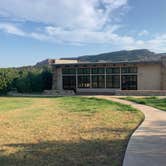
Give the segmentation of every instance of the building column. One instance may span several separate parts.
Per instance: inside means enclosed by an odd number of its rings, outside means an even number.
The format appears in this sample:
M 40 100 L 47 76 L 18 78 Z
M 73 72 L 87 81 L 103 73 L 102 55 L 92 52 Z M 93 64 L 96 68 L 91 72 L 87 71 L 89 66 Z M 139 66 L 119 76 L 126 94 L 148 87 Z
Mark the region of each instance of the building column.
M 90 90 L 92 87 L 92 68 L 90 66 Z
M 61 68 L 57 68 L 53 67 L 53 77 L 52 90 L 62 90 L 63 89 L 62 86 L 63 83 L 62 78 L 62 69 Z
M 78 88 L 78 68 L 76 68 L 76 91 Z
M 120 90 L 122 90 L 122 67 L 120 65 Z
M 105 88 L 107 88 L 106 79 L 106 67 L 104 68 L 105 72 L 104 76 L 105 78 Z
M 161 90 L 166 90 L 166 57 L 162 57 L 161 60 Z

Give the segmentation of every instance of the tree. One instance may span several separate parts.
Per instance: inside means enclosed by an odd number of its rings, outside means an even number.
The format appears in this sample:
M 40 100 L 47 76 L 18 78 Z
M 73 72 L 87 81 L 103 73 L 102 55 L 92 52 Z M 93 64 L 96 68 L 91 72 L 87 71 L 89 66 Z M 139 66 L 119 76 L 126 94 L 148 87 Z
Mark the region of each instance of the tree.
M 50 90 L 52 86 L 52 73 L 51 68 L 47 66 L 42 66 L 44 67 L 28 67 L 16 68 L 0 69 L 0 94 L 3 94 L 13 89 L 17 89 L 18 92 L 22 93 L 26 93 L 41 92 L 45 90 Z

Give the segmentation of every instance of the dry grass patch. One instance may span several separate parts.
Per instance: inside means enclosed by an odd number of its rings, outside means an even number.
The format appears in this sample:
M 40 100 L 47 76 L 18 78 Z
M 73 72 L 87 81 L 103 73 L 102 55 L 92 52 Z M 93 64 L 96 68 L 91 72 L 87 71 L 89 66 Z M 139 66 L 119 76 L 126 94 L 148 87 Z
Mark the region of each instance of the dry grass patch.
M 0 98 L 0 127 L 0 165 L 3 166 L 16 166 L 14 165 L 34 166 L 38 165 L 43 166 L 47 165 L 52 166 L 78 166 L 90 166 L 94 165 L 97 166 L 106 165 L 118 166 L 122 164 L 124 153 L 127 143 L 129 137 L 133 131 L 143 118 L 143 115 L 138 111 L 128 106 L 101 99 L 92 98 L 70 97 L 60 97 L 56 98 Z M 12 106 L 17 100 L 17 107 Z

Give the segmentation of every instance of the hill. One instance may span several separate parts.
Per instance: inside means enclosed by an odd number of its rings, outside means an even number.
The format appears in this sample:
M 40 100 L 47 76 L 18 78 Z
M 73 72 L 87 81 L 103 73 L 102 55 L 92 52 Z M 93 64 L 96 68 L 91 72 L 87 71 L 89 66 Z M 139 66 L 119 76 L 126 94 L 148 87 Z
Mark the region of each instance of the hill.
M 113 61 L 111 62 L 120 61 L 156 61 L 160 59 L 162 55 L 163 56 L 166 56 L 166 54 L 158 54 L 150 51 L 146 49 L 141 49 L 137 50 L 133 50 L 129 51 L 125 50 L 113 52 L 108 53 L 104 53 L 96 55 L 90 55 L 82 56 L 78 57 L 78 60 L 81 61 L 88 61 L 92 62 L 103 61 Z
M 162 56 L 166 56 L 166 53 L 158 53 L 152 52 L 146 49 L 138 49 L 136 50 L 125 50 L 113 52 L 108 53 L 104 53 L 96 55 L 88 55 L 76 57 L 66 58 L 61 58 L 61 60 L 79 60 L 81 62 L 91 62 L 108 61 L 114 62 L 127 61 L 131 62 L 134 61 L 142 61 L 140 62 L 147 61 L 159 61 Z M 39 62 L 34 66 L 40 67 L 45 66 L 51 65 L 50 64 L 56 59 L 46 59 L 46 60 Z

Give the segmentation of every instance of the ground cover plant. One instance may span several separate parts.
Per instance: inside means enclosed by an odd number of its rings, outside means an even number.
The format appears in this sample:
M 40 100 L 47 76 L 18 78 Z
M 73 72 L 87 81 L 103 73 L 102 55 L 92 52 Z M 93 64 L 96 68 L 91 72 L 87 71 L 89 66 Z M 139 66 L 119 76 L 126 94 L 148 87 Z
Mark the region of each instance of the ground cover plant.
M 154 107 L 159 109 L 162 110 L 166 111 L 166 98 L 152 97 L 138 98 L 131 97 L 128 97 L 124 98 L 124 99 L 135 102 L 139 104 L 142 104 Z
M 0 166 L 30 166 L 47 166 L 45 165 L 54 166 L 99 166 L 103 165 L 120 166 L 122 162 L 129 137 L 134 130 L 143 118 L 143 114 L 139 111 L 129 106 L 124 105 L 112 102 L 107 100 L 94 98 L 76 97 L 68 97 L 46 98 L 35 97 L 31 98 L 7 97 L 0 97 Z

